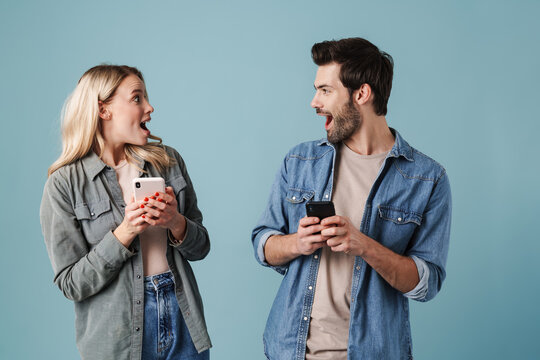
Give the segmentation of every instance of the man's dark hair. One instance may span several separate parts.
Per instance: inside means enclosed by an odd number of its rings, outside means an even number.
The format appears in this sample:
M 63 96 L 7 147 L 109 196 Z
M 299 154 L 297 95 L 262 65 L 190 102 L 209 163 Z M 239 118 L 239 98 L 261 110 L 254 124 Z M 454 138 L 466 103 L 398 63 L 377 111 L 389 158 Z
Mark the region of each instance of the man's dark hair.
M 373 102 L 375 111 L 377 115 L 386 115 L 387 111 L 387 105 L 391 90 L 393 74 L 393 59 L 388 53 L 381 51 L 374 45 L 370 42 L 362 38 L 346 38 L 346 39 L 327 41 L 314 44 L 311 51 L 313 60 L 318 66 L 320 66 L 335 62 L 341 65 L 340 74 L 340 80 L 344 86 L 348 88 L 350 95 L 364 84 L 370 85 L 374 97 Z

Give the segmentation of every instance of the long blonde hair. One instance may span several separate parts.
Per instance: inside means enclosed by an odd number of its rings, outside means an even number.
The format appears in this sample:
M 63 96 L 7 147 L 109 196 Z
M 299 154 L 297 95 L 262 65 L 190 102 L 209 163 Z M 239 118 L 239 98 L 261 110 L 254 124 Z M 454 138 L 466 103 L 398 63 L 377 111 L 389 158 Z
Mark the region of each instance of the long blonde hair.
M 91 151 L 95 150 L 101 159 L 104 148 L 104 142 L 99 115 L 99 101 L 106 103 L 111 100 L 123 79 L 132 74 L 136 75 L 144 82 L 142 73 L 134 67 L 113 65 L 98 65 L 86 71 L 80 79 L 73 93 L 67 98 L 62 111 L 62 152 L 60 156 L 48 169 L 49 176 L 55 171 L 63 166 L 70 164 L 84 157 Z M 127 161 L 135 165 L 141 160 L 148 161 L 160 172 L 174 163 L 174 159 L 169 156 L 162 145 L 162 139 L 156 136 L 150 135 L 150 139 L 155 140 L 142 146 L 126 144 L 124 148 Z

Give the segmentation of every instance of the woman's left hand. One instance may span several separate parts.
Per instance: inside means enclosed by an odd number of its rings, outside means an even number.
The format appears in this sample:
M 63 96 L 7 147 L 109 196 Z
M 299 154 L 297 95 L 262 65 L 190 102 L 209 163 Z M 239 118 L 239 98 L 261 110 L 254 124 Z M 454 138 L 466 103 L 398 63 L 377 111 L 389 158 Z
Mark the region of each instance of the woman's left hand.
M 146 222 L 153 226 L 158 226 L 164 228 L 169 229 L 176 240 L 182 240 L 185 234 L 186 225 L 186 221 L 183 215 L 180 214 L 177 209 L 177 201 L 173 191 L 172 187 L 166 187 L 165 193 L 156 192 L 153 196 L 144 199 L 147 204 L 146 208 L 146 216 L 144 218 Z

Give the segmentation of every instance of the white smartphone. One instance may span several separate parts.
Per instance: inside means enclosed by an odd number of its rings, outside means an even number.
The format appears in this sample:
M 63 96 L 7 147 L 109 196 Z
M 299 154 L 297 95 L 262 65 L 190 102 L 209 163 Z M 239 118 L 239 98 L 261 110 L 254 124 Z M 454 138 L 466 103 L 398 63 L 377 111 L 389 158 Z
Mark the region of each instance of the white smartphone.
M 153 196 L 157 192 L 165 193 L 165 182 L 163 178 L 159 177 L 146 177 L 144 178 L 135 178 L 133 181 L 133 190 L 135 201 L 141 200 L 147 197 Z

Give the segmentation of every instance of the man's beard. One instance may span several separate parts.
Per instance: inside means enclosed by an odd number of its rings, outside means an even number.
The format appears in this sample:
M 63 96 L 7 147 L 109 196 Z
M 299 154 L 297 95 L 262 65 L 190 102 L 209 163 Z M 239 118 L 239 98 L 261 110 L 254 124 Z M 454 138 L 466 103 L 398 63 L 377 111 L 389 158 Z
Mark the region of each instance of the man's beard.
M 327 130 L 327 137 L 328 141 L 334 144 L 341 142 L 347 139 L 354 134 L 361 124 L 362 120 L 361 115 L 358 111 L 354 106 L 354 105 L 351 99 L 342 109 L 338 110 L 333 118 L 334 123 L 331 129 Z

